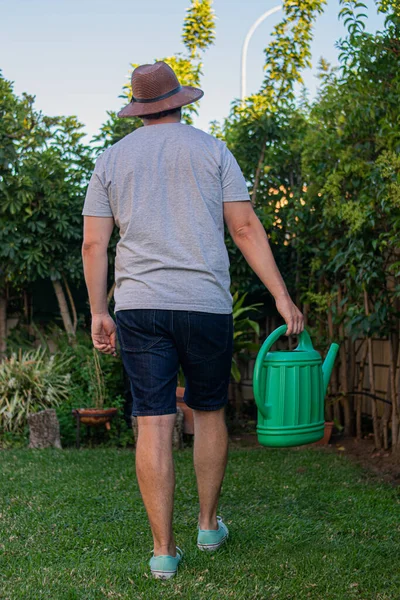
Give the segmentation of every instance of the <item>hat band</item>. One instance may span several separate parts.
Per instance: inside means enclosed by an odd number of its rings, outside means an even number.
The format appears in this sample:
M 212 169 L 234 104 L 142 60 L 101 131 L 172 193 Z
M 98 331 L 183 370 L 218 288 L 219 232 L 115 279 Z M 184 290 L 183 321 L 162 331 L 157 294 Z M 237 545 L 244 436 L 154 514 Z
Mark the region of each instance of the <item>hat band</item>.
M 161 95 L 154 98 L 148 99 L 139 98 L 132 96 L 131 102 L 134 103 L 153 103 L 167 98 L 178 93 L 182 88 L 181 84 L 178 87 L 166 93 Z

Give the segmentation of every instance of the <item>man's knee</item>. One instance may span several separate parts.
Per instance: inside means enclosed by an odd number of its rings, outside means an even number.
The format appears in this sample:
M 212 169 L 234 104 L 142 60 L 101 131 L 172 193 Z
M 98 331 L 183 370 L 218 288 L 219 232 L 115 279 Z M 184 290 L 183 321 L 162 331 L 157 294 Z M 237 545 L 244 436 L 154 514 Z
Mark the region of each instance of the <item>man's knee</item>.
M 139 432 L 141 431 L 145 431 L 150 434 L 153 432 L 158 435 L 164 432 L 170 432 L 174 425 L 176 417 L 176 414 L 169 414 L 165 415 L 139 416 L 137 418 Z

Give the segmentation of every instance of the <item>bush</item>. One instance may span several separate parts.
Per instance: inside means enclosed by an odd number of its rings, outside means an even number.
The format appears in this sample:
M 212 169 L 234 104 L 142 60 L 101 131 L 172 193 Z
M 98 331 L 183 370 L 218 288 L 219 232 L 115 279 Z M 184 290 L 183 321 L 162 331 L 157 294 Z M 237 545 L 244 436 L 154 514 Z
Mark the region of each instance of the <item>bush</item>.
M 49 356 L 45 348 L 39 348 L 33 351 L 14 353 L 0 363 L 0 431 L 16 433 L 23 433 L 27 420 L 28 414 L 59 406 L 68 396 L 70 388 L 71 375 L 69 371 L 71 359 L 61 354 Z

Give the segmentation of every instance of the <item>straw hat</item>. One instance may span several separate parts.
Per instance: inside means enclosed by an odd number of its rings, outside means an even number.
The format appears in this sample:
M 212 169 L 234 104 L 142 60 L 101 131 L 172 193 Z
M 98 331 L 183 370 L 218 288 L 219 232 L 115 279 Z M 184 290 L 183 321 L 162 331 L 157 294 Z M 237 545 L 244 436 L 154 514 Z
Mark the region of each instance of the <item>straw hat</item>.
M 190 104 L 198 100 L 203 96 L 204 92 L 200 89 L 189 86 L 182 86 L 172 68 L 164 62 L 161 61 L 151 65 L 147 64 L 138 67 L 133 71 L 131 80 L 132 92 L 132 97 L 131 102 L 118 113 L 118 117 L 126 117 L 141 116 L 156 113 L 181 107 L 185 105 Z

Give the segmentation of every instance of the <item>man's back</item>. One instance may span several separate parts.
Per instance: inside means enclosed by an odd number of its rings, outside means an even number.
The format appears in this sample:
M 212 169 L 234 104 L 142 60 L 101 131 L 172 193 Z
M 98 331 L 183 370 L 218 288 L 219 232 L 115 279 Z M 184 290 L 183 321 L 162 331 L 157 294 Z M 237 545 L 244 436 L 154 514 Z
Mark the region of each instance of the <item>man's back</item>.
M 118 244 L 115 264 L 116 286 L 115 294 L 116 310 L 145 308 L 230 313 L 232 309 L 228 257 L 224 241 L 223 202 L 249 200 L 245 181 L 233 156 L 222 142 L 204 132 L 181 123 L 163 123 L 139 128 L 109 149 L 99 158 L 88 191 L 83 214 L 89 216 L 113 216 L 120 231 L 121 238 Z

